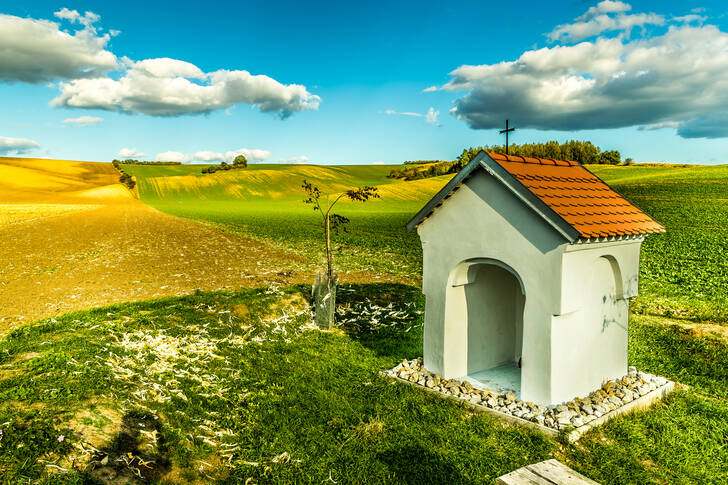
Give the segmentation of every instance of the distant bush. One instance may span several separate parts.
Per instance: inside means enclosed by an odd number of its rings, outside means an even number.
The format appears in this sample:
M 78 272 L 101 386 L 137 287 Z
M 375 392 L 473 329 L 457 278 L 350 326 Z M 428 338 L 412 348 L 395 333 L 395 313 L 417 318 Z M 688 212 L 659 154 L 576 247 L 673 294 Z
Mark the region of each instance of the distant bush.
M 135 187 L 136 183 L 128 173 L 122 172 L 119 181 L 131 190 Z
M 405 160 L 404 165 L 413 165 L 432 164 L 444 162 L 446 161 L 441 160 L 419 160 L 417 161 L 406 161 Z
M 415 180 L 434 177 L 448 174 L 456 172 L 458 168 L 456 162 L 440 161 L 435 162 L 405 162 L 405 167 L 394 169 L 389 173 L 388 178 L 407 180 Z
M 135 187 L 136 183 L 133 179 L 132 176 L 125 172 L 121 165 L 128 164 L 127 161 L 113 160 L 112 164 L 114 167 L 120 174 L 119 182 L 121 183 L 131 190 Z
M 238 155 L 233 161 L 231 165 L 224 161 L 217 165 L 212 165 L 205 167 L 201 170 L 201 173 L 204 174 L 214 173 L 218 171 L 224 170 L 239 169 L 243 169 L 247 168 L 247 159 L 242 155 Z
M 121 164 L 138 165 L 181 165 L 181 162 L 167 161 L 141 161 L 132 159 L 122 160 L 116 160 L 116 159 L 111 162 L 116 167 Z

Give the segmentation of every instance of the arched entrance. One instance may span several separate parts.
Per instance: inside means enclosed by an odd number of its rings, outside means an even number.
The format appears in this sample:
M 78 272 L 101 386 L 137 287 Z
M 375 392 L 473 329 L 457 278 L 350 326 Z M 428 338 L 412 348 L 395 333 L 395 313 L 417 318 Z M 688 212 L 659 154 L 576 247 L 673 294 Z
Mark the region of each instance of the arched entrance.
M 525 292 L 521 281 L 513 269 L 499 261 L 483 259 L 463 263 L 456 269 L 452 282 L 450 303 L 459 304 L 460 308 L 449 307 L 465 321 L 459 324 L 462 341 L 458 348 L 464 355 L 461 359 L 464 378 L 477 387 L 487 388 L 520 395 L 521 372 L 519 363 L 521 356 L 523 336 L 523 314 L 525 299 Z

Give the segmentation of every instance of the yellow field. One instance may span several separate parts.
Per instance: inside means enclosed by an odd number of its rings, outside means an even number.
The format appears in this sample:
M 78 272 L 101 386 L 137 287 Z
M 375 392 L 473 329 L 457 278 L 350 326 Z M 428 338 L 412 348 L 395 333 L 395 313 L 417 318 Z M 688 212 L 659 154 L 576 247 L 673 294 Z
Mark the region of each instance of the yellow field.
M 91 204 L 20 204 L 0 204 L 0 228 L 23 222 L 39 221 L 51 217 L 60 216 L 97 208 L 101 205 Z
M 81 162 L 77 161 L 19 158 L 0 157 L 0 204 L 33 203 L 58 204 L 92 204 L 116 202 L 132 198 L 131 192 L 118 183 L 119 174 L 110 163 Z

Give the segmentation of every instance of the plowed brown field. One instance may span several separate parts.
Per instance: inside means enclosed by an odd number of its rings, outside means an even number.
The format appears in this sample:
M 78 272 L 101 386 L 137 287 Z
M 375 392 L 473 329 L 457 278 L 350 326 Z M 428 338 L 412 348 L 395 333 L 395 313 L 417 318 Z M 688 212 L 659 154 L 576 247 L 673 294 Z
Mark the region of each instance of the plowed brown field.
M 73 311 L 117 303 L 190 293 L 198 289 L 204 291 L 307 282 L 312 282 L 315 265 L 299 256 L 269 247 L 263 243 L 221 231 L 192 221 L 163 214 L 135 199 L 125 187 L 115 183 L 119 176 L 110 164 L 78 162 L 0 159 L 0 175 L 13 174 L 12 182 L 0 181 L 0 335 L 22 323 Z M 342 282 L 360 282 L 392 280 L 384 275 L 364 273 L 342 274 Z

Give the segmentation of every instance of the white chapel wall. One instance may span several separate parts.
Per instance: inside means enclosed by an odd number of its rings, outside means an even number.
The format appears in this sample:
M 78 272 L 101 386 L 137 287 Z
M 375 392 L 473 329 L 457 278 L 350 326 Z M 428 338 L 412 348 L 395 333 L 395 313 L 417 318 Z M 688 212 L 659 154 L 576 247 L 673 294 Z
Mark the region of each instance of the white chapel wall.
M 487 258 L 504 263 L 520 277 L 525 290 L 523 321 L 521 388 L 522 398 L 542 403 L 550 400 L 551 340 L 551 316 L 560 312 L 561 300 L 561 256 L 565 246 L 565 240 L 501 184 L 483 171 L 478 171 L 418 228 L 423 247 L 423 292 L 426 296 L 424 351 L 425 367 L 446 377 L 461 377 L 467 374 L 468 318 L 464 286 L 451 286 L 459 265 L 469 260 Z

